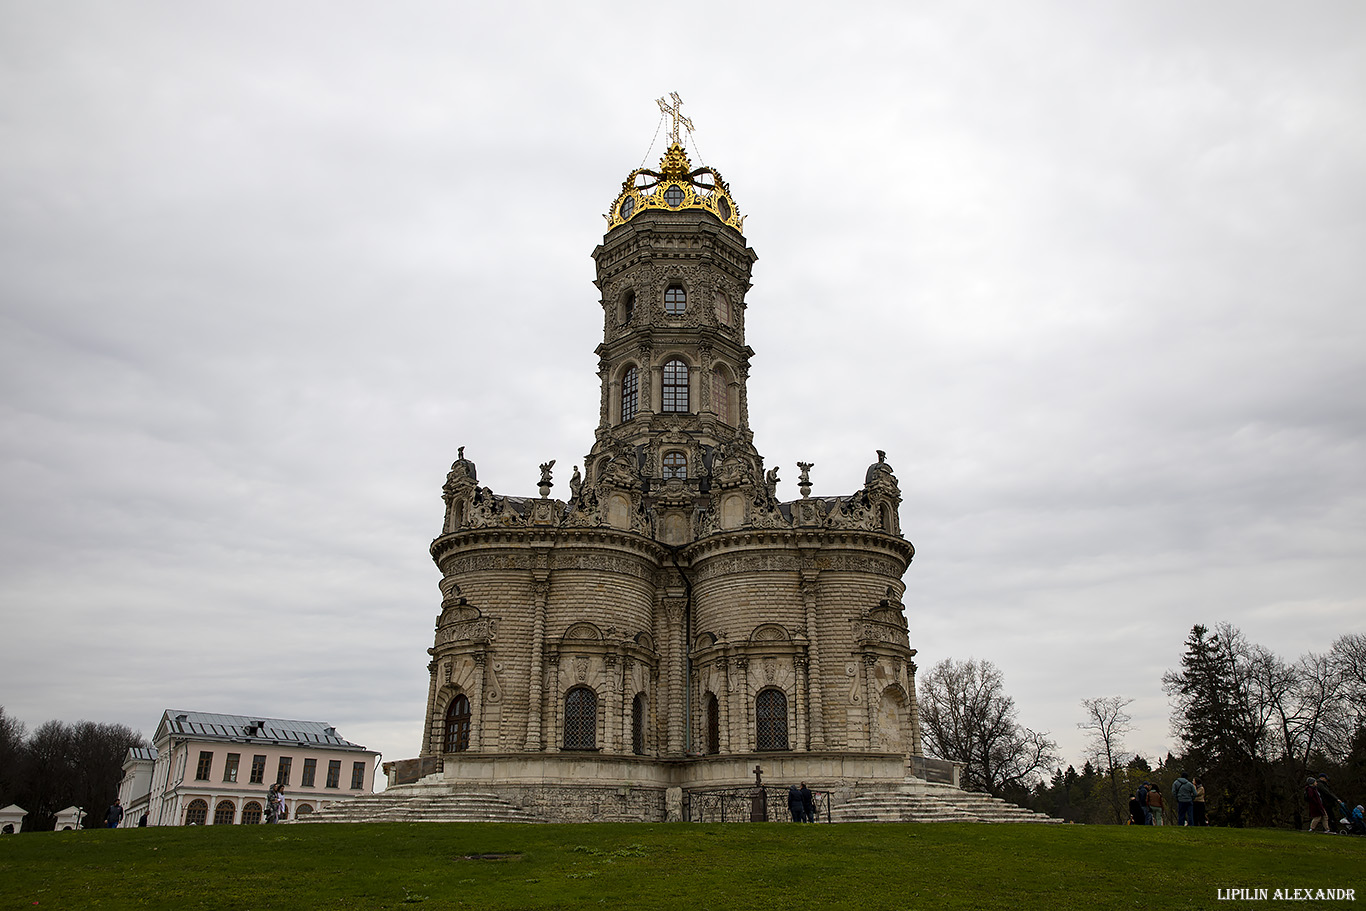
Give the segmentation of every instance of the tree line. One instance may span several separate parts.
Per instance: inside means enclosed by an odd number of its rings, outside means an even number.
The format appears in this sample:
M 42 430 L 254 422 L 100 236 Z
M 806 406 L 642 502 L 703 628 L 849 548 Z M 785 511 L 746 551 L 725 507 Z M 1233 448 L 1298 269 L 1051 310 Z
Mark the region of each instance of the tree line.
M 0 806 L 16 804 L 29 812 L 23 824 L 26 831 L 53 829 L 59 810 L 78 805 L 88 814 L 83 824 L 94 827 L 103 825 L 105 809 L 114 802 L 123 773 L 122 766 L 130 747 L 147 747 L 151 745 L 141 734 L 123 725 L 81 721 L 71 724 L 54 720 L 45 722 L 28 735 L 24 723 L 8 715 L 0 705 Z
M 1090 823 L 1122 823 L 1128 815 L 1128 798 L 1143 781 L 1154 782 L 1170 803 L 1171 783 L 1182 773 L 1203 779 L 1208 819 L 1215 825 L 1301 828 L 1305 823 L 1304 783 L 1309 775 L 1328 774 L 1333 792 L 1352 805 L 1366 801 L 1366 634 L 1343 635 L 1324 653 L 1309 652 L 1290 662 L 1246 638 L 1236 627 L 1223 622 L 1212 629 L 1196 624 L 1186 639 L 1180 667 L 1164 674 L 1163 686 L 1172 703 L 1171 726 L 1179 751 L 1151 761 L 1126 749 L 1125 738 L 1132 730 L 1128 699 L 1118 696 L 1083 699 L 1080 727 L 1090 735 L 1081 770 L 1060 767 L 1056 744 L 1044 733 L 1024 727 L 994 665 L 984 661 L 942 661 L 921 679 L 920 699 L 924 740 L 932 755 L 964 763 L 963 784 L 1064 819 Z

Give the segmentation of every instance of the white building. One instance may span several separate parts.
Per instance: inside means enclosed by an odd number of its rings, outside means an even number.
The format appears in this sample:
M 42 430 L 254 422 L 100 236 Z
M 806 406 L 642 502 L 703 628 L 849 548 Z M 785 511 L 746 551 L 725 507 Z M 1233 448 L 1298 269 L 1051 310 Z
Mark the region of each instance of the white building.
M 262 823 L 268 788 L 277 783 L 284 785 L 286 819 L 311 813 L 330 803 L 372 793 L 378 753 L 341 738 L 334 727 L 324 723 L 173 710 L 165 711 L 154 737 L 154 753 L 145 802 L 138 800 L 139 779 L 145 769 L 145 758 L 130 751 L 119 793 L 128 814 L 123 825 L 135 826 L 145 805 L 151 825 L 207 825 Z

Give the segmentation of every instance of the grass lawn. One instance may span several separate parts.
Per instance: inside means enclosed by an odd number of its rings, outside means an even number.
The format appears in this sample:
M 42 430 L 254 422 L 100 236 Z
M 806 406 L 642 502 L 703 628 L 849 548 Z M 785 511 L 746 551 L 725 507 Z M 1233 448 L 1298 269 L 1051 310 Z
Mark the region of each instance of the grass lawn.
M 169 828 L 22 834 L 0 838 L 0 908 L 55 909 L 586 909 L 891 909 L 1142 909 L 1286 906 L 1273 898 L 1275 889 L 1355 889 L 1356 900 L 1295 901 L 1292 907 L 1366 907 L 1366 839 L 1264 830 L 957 824 L 821 824 L 612 824 L 556 825 L 395 823 Z M 1265 901 L 1220 901 L 1219 889 L 1271 889 Z

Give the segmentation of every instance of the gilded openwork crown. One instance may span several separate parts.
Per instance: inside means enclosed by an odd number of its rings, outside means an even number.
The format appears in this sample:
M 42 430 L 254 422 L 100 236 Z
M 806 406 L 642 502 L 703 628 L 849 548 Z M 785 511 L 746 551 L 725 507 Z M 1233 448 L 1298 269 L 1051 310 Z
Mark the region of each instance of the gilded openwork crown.
M 726 183 L 718 172 L 709 167 L 693 168 L 682 146 L 675 141 L 661 159 L 659 171 L 638 168 L 628 176 L 610 212 L 605 215 L 610 229 L 626 222 L 644 210 L 653 209 L 675 210 L 700 209 L 710 212 L 727 225 L 739 231 L 743 229 L 744 216 L 740 215 Z

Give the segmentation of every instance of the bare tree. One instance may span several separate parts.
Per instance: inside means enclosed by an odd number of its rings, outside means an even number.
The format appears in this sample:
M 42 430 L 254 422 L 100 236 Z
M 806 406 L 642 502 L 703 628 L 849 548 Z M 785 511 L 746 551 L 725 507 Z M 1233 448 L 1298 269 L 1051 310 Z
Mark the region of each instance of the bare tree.
M 1343 695 L 1356 717 L 1355 726 L 1366 725 L 1366 634 L 1347 634 L 1334 641 L 1330 654 L 1332 662 L 1342 677 Z
M 1085 698 L 1081 703 L 1087 715 L 1086 720 L 1077 724 L 1079 729 L 1090 733 L 1087 758 L 1100 768 L 1106 770 L 1110 785 L 1112 807 L 1117 824 L 1122 824 L 1127 810 L 1121 796 L 1118 780 L 1119 769 L 1126 765 L 1130 757 L 1124 748 L 1124 738 L 1131 730 L 1132 717 L 1124 710 L 1134 701 L 1120 696 Z
M 1013 700 L 1005 694 L 1001 672 L 991 662 L 972 659 L 960 663 L 946 658 L 920 679 L 920 703 L 922 727 L 930 752 L 940 758 L 962 763 L 964 787 L 983 790 L 999 795 L 1008 788 L 1026 788 L 1057 761 L 1056 744 L 1043 732 L 1036 732 L 1018 724 Z

